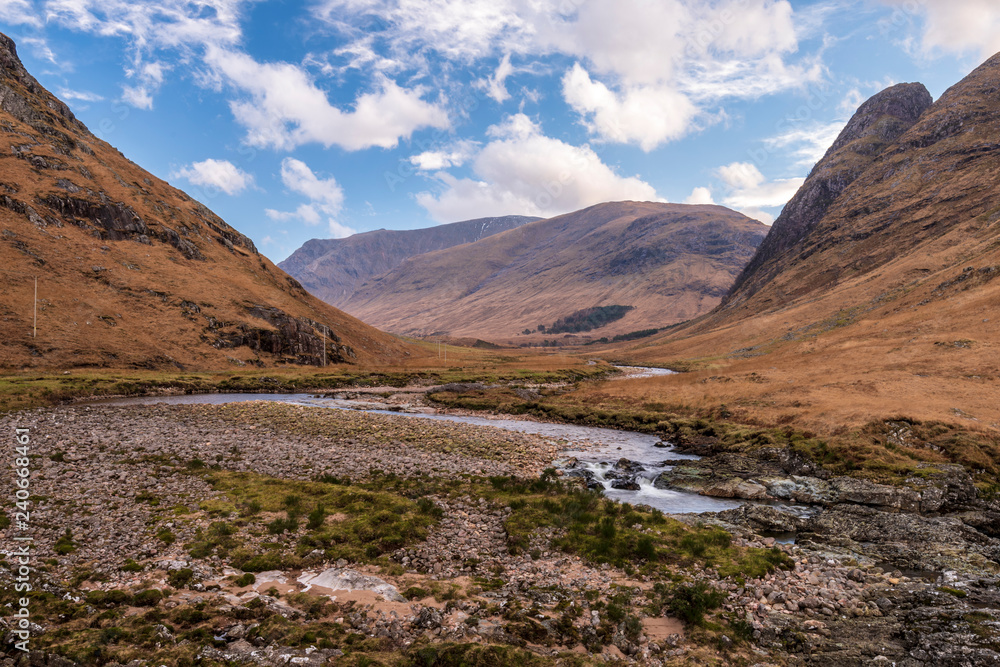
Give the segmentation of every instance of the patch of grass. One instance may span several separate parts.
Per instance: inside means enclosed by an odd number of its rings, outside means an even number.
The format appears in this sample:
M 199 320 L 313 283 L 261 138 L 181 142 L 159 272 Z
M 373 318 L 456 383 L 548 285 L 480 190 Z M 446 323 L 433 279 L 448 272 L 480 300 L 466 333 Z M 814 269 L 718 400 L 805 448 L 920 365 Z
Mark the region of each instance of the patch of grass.
M 54 544 L 53 548 L 56 553 L 60 555 L 67 555 L 76 551 L 77 546 L 73 539 L 70 528 L 66 528 L 64 533 Z
M 182 568 L 180 569 L 171 571 L 168 575 L 167 580 L 171 586 L 178 589 L 183 588 L 192 582 L 194 578 L 194 572 L 189 568 Z
M 156 532 L 157 539 L 168 545 L 173 544 L 176 540 L 176 535 L 168 528 L 163 528 Z
M 299 538 L 296 550 L 299 557 L 319 548 L 329 560 L 344 558 L 353 562 L 371 562 L 383 555 L 426 537 L 428 527 L 436 523 L 440 515 L 433 503 L 427 506 L 393 492 L 372 490 L 380 486 L 374 482 L 371 489 L 356 485 L 331 484 L 324 482 L 285 480 L 248 473 L 210 472 L 206 478 L 215 489 L 223 491 L 231 502 L 238 506 L 252 504 L 267 512 L 285 511 L 287 517 L 276 519 L 266 526 L 272 534 L 298 530 L 298 520 L 292 510 L 307 513 L 306 533 Z M 343 520 L 328 525 L 323 519 L 328 513 L 345 515 Z
M 963 590 L 945 586 L 941 586 L 936 589 L 939 592 L 946 593 L 955 597 L 959 598 L 963 598 L 967 597 L 968 593 Z

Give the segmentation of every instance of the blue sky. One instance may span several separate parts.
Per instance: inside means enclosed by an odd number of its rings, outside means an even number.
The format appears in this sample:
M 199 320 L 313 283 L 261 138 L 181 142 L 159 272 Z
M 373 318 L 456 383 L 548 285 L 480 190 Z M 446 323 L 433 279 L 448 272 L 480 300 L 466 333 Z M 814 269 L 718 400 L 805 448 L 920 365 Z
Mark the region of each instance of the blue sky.
M 278 262 L 310 238 L 336 237 L 379 228 L 404 229 L 500 214 L 556 215 L 604 201 L 628 199 L 723 204 L 770 223 L 861 101 L 894 82 L 922 81 L 936 97 L 1000 48 L 1000 6 L 993 0 L 849 0 L 844 2 L 769 0 L 382 0 L 245 1 L 0 0 L 0 29 L 16 40 L 22 60 L 43 85 L 66 101 L 89 128 L 140 165 L 188 192 L 256 241 L 263 252 Z

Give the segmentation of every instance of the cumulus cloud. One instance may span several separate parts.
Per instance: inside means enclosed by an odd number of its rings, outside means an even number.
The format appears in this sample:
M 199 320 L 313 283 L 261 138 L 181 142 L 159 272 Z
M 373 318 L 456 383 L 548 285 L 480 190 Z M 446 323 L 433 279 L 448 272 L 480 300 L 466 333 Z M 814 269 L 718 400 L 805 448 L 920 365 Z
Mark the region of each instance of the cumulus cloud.
M 339 222 L 335 217 L 341 212 L 344 201 L 344 192 L 334 177 L 321 178 L 303 161 L 293 158 L 284 158 L 281 167 L 281 178 L 285 187 L 295 193 L 305 196 L 310 202 L 299 205 L 295 211 L 287 212 L 270 209 L 265 209 L 265 214 L 272 220 L 284 222 L 297 220 L 311 226 L 318 226 L 326 218 L 330 236 L 334 238 L 341 238 L 355 234 L 355 230 Z
M 235 195 L 253 186 L 253 176 L 241 170 L 229 161 L 213 159 L 207 159 L 181 168 L 171 173 L 171 178 L 183 178 L 195 185 L 216 189 L 229 195 Z
M 618 95 L 602 83 L 593 81 L 587 71 L 578 63 L 563 78 L 563 94 L 567 102 L 585 119 L 585 123 L 592 133 L 606 140 L 621 143 L 635 143 L 647 152 L 666 142 L 683 136 L 691 127 L 692 120 L 697 113 L 697 109 L 685 95 L 667 87 L 642 86 L 628 89 Z
M 712 119 L 712 106 L 729 97 L 751 98 L 802 86 L 822 78 L 824 71 L 817 57 L 797 57 L 798 29 L 792 5 L 786 0 L 604 0 L 568 3 L 558 0 L 323 0 L 313 7 L 316 16 L 357 45 L 352 52 L 373 63 L 377 44 L 392 55 L 389 59 L 396 68 L 426 71 L 430 54 L 464 65 L 503 54 L 499 69 L 480 84 L 498 103 L 509 99 L 504 80 L 511 74 L 510 55 L 529 59 L 558 54 L 576 59 L 579 63 L 564 74 L 563 96 L 594 136 L 605 141 L 636 144 L 648 151 L 698 128 L 699 118 Z
M 256 146 L 289 149 L 311 142 L 355 151 L 373 147 L 394 148 L 401 138 L 408 138 L 416 130 L 428 127 L 443 129 L 451 126 L 448 114 L 443 108 L 422 98 L 425 92 L 424 88 L 404 89 L 386 77 L 380 80 L 377 90 L 359 96 L 352 111 L 344 111 L 332 105 L 325 94 L 301 67 L 290 63 L 260 63 L 243 52 L 209 49 L 208 62 L 218 69 L 233 86 L 248 94 L 248 98 L 232 102 L 231 108 L 237 120 L 248 129 L 247 142 Z
M 605 164 L 591 148 L 574 146 L 545 135 L 537 124 L 523 114 L 515 114 L 489 129 L 488 134 L 492 140 L 482 148 L 472 161 L 471 167 L 475 178 L 458 178 L 443 171 L 436 175 L 442 187 L 439 193 L 424 192 L 417 195 L 417 201 L 437 220 L 444 222 L 491 215 L 522 214 L 549 217 L 606 201 L 623 200 L 662 201 L 652 186 L 637 177 L 623 177 Z
M 313 202 L 321 206 L 326 213 L 333 215 L 339 212 L 343 204 L 344 196 L 342 189 L 333 177 L 323 179 L 317 176 L 305 162 L 292 158 L 286 158 L 282 161 L 281 174 L 283 184 L 294 192 L 304 195 Z
M 780 179 L 768 181 L 756 166 L 750 163 L 736 162 L 716 169 L 716 175 L 729 189 L 722 203 L 766 224 L 772 224 L 775 215 L 762 209 L 782 207 L 804 183 L 804 178 Z
M 695 187 L 692 192 L 684 201 L 685 204 L 700 205 L 708 205 L 715 204 L 711 190 L 706 187 Z
M 463 165 L 474 156 L 479 146 L 477 142 L 462 139 L 445 148 L 423 152 L 410 158 L 410 162 L 421 171 L 437 171 Z
M 894 9 L 893 14 L 878 24 L 882 33 L 890 33 L 901 27 L 908 25 L 915 13 L 923 16 L 923 31 L 920 37 L 920 45 L 925 54 L 940 51 L 955 53 L 975 52 L 982 58 L 988 57 L 1000 50 L 1000 6 L 993 0 L 964 0 L 960 2 L 948 0 L 881 0 Z

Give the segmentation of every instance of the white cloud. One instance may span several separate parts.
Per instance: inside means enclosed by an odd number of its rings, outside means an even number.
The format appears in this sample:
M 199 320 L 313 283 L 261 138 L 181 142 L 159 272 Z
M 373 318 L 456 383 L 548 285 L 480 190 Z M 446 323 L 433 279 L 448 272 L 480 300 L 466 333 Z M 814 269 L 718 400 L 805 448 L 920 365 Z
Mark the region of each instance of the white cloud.
M 698 205 L 708 205 L 715 204 L 711 190 L 706 187 L 695 187 L 692 192 L 684 201 L 685 204 Z
M 924 17 L 921 47 L 926 54 L 941 51 L 956 53 L 976 52 L 981 58 L 987 58 L 1000 50 L 1000 7 L 995 0 L 963 0 L 959 3 L 952 0 L 881 0 L 895 9 L 893 15 L 878 25 L 885 32 L 890 32 L 898 26 L 905 26 L 914 13 L 920 13 Z
M 55 65 L 65 68 L 68 64 L 65 59 L 59 59 L 49 45 L 47 40 L 43 37 L 20 37 L 18 41 L 18 46 L 26 46 L 30 48 L 36 57 L 47 61 Z
M 123 85 L 122 101 L 138 108 L 149 109 L 153 108 L 153 98 L 163 81 L 166 67 L 156 54 L 163 50 L 179 51 L 184 62 L 191 56 L 192 50 L 207 45 L 222 47 L 238 44 L 242 37 L 240 22 L 244 7 L 253 4 L 253 0 L 157 0 L 47 0 L 44 5 L 44 21 L 69 29 L 126 40 L 130 54 L 130 63 L 124 71 L 131 82 Z
M 39 28 L 44 24 L 36 12 L 32 2 L 28 0 L 0 0 L 0 19 L 4 24 L 13 25 L 27 25 Z
M 421 171 L 435 171 L 463 165 L 476 154 L 479 143 L 467 140 L 462 140 L 442 149 L 423 152 L 410 158 L 410 162 Z
M 479 60 L 503 56 L 497 72 L 479 84 L 493 100 L 505 101 L 509 95 L 505 85 L 511 55 L 526 60 L 558 54 L 575 58 L 580 63 L 565 74 L 563 92 L 567 101 L 581 116 L 581 121 L 601 140 L 637 144 L 646 151 L 682 136 L 719 113 L 712 107 L 728 97 L 753 98 L 819 81 L 825 72 L 817 57 L 798 56 L 799 32 L 796 13 L 788 0 L 570 0 L 321 0 L 314 8 L 315 15 L 347 38 L 353 61 L 375 62 L 376 53 L 387 52 L 393 67 L 427 74 L 430 53 L 462 66 Z M 804 31 L 815 31 L 818 12 L 806 8 L 801 19 Z
M 136 108 L 146 110 L 153 110 L 153 99 L 149 89 L 144 86 L 133 86 L 123 85 L 121 100 L 127 104 Z
M 61 88 L 59 91 L 59 98 L 65 100 L 78 100 L 84 102 L 95 102 L 102 101 L 106 98 L 98 94 L 87 91 L 78 91 L 65 88 Z
M 329 231 L 330 237 L 336 239 L 349 237 L 357 233 L 357 230 L 331 219 L 329 222 Z
M 782 207 L 794 195 L 804 182 L 805 178 L 779 179 L 769 182 L 754 164 L 737 162 L 716 169 L 716 176 L 730 189 L 722 201 L 724 205 L 739 211 L 766 224 L 771 224 L 775 218 L 772 213 L 763 209 Z
M 513 67 L 510 62 L 511 54 L 506 52 L 493 75 L 483 81 L 477 82 L 477 87 L 485 89 L 488 97 L 489 97 L 498 103 L 502 103 L 511 97 L 506 88 L 506 80 L 513 72 Z
M 286 158 L 282 161 L 281 170 L 282 182 L 292 191 L 306 196 L 313 202 L 321 206 L 326 213 L 334 215 L 340 211 L 344 200 L 344 195 L 342 189 L 333 177 L 321 179 L 302 161 L 292 158 Z
M 355 234 L 355 230 L 339 222 L 336 217 L 342 209 L 344 201 L 344 192 L 334 177 L 324 178 L 317 176 L 307 164 L 294 158 L 286 158 L 282 161 L 281 170 L 282 182 L 288 189 L 309 199 L 308 203 L 300 204 L 294 212 L 285 212 L 267 208 L 264 213 L 272 220 L 283 222 L 298 220 L 310 226 L 319 225 L 325 216 L 331 238 L 341 238 Z
M 176 170 L 171 174 L 171 178 L 183 178 L 195 185 L 216 189 L 230 195 L 235 195 L 253 186 L 253 176 L 241 170 L 229 161 L 213 159 L 207 159 Z
M 683 136 L 690 128 L 697 109 L 686 96 L 665 86 L 657 87 L 644 86 L 629 88 L 619 96 L 602 83 L 594 81 L 578 62 L 563 78 L 563 94 L 568 103 L 582 116 L 591 133 L 606 140 L 622 143 L 635 143 L 647 152 L 666 142 Z
M 299 220 L 311 226 L 319 225 L 322 221 L 322 216 L 313 204 L 301 204 L 295 211 L 289 212 L 284 212 L 271 209 L 265 209 L 265 213 L 270 219 L 278 221 L 284 221 Z
M 476 178 L 457 178 L 445 172 L 436 175 L 444 189 L 438 193 L 423 192 L 417 195 L 417 201 L 438 221 L 452 221 L 492 215 L 521 214 L 548 217 L 602 202 L 620 200 L 663 201 L 652 186 L 637 177 L 623 177 L 607 166 L 591 148 L 574 146 L 544 135 L 540 127 L 523 114 L 516 114 L 489 129 L 488 134 L 493 140 L 482 148 L 471 164 Z
M 400 139 L 410 137 L 415 130 L 428 127 L 443 129 L 450 126 L 448 115 L 442 107 L 421 99 L 426 91 L 421 88 L 406 90 L 387 78 L 381 79 L 377 91 L 358 96 L 352 111 L 346 112 L 330 104 L 325 92 L 318 87 L 301 67 L 288 63 L 259 63 L 249 56 L 238 52 L 209 48 L 208 62 L 220 71 L 232 85 L 249 94 L 249 99 L 231 102 L 231 108 L 237 120 L 248 129 L 247 142 L 255 146 L 288 149 L 313 141 L 328 146 L 336 145 L 346 150 L 353 151 L 374 147 L 391 148 L 397 146 Z
M 531 16 L 537 13 L 519 0 L 325 0 L 314 4 L 313 12 L 316 17 L 362 43 L 374 32 L 383 32 L 400 60 L 409 63 L 426 51 L 433 50 L 452 60 L 467 62 L 488 53 L 500 40 L 508 43 L 512 49 L 517 49 L 529 39 L 534 30 L 524 14 Z
M 827 123 L 812 123 L 799 127 L 794 127 L 786 130 L 780 134 L 764 139 L 764 143 L 769 152 L 781 151 L 794 158 L 796 166 L 811 168 L 822 158 L 844 128 L 846 121 L 840 120 Z

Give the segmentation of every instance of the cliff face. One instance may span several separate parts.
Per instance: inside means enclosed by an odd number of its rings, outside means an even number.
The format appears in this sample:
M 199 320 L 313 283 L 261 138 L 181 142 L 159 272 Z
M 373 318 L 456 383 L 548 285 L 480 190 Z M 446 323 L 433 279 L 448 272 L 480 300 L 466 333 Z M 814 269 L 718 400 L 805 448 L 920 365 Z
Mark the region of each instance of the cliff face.
M 624 318 L 591 333 L 597 338 L 669 325 L 704 313 L 717 304 L 764 235 L 767 227 L 725 207 L 635 202 L 614 202 L 535 222 L 461 246 L 416 256 L 360 287 L 344 305 L 345 310 L 386 330 L 415 335 L 441 334 L 507 342 L 538 341 L 546 336 L 521 337 L 523 330 L 549 324 L 582 309 L 608 305 L 635 306 Z
M 282 363 L 315 364 L 387 359 L 405 351 L 395 338 L 378 332 L 311 297 L 302 286 L 259 254 L 253 242 L 199 203 L 134 164 L 89 131 L 64 104 L 39 85 L 19 61 L 13 41 L 0 34 L 0 271 L 5 285 L 0 295 L 0 368 L 87 366 L 126 367 L 225 367 Z M 34 336 L 34 279 L 38 277 L 38 327 Z
M 898 84 L 879 93 L 860 107 L 822 159 L 814 167 L 806 181 L 784 209 L 750 263 L 742 270 L 725 301 L 738 303 L 746 300 L 782 269 L 783 255 L 802 242 L 823 218 L 835 200 L 862 174 L 872 165 L 884 150 L 915 124 L 932 102 L 930 94 L 921 83 Z
M 395 268 L 411 257 L 476 241 L 539 219 L 525 216 L 505 216 L 472 220 L 414 230 L 378 230 L 355 235 L 344 239 L 314 239 L 307 242 L 278 266 L 297 279 L 312 293 L 328 303 L 339 307 L 348 302 L 354 293 L 362 284 Z

